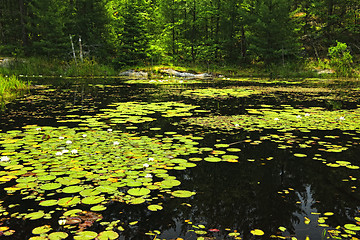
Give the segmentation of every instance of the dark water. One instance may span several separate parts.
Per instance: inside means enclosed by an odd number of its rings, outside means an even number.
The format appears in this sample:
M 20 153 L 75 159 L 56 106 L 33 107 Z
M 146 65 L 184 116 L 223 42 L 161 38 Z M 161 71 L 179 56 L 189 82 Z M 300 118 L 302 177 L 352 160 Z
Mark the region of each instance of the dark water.
M 360 216 L 360 191 L 356 188 L 359 184 L 360 171 L 343 168 L 330 168 L 321 162 L 312 159 L 319 151 L 320 146 L 315 145 L 305 149 L 299 147 L 306 137 L 317 137 L 322 139 L 327 135 L 336 135 L 340 138 L 329 140 L 334 144 L 345 146 L 349 144 L 349 149 L 341 153 L 322 153 L 322 157 L 330 161 L 345 160 L 355 164 L 359 161 L 360 147 L 353 137 L 360 137 L 360 133 L 348 131 L 351 135 L 338 131 L 312 131 L 311 133 L 293 132 L 300 139 L 292 143 L 294 147 L 284 150 L 278 148 L 278 143 L 270 140 L 263 140 L 259 143 L 254 142 L 269 134 L 277 134 L 273 129 L 260 132 L 235 131 L 231 132 L 208 132 L 200 127 L 176 126 L 169 124 L 180 119 L 161 119 L 157 121 L 141 125 L 138 130 L 151 136 L 147 129 L 156 126 L 162 127 L 164 131 L 174 130 L 185 134 L 187 130 L 204 137 L 200 142 L 201 146 L 211 147 L 218 142 L 233 144 L 230 146 L 242 149 L 240 153 L 231 153 L 240 156 L 237 163 L 220 162 L 222 163 L 199 162 L 197 167 L 179 171 L 173 170 L 172 175 L 182 182 L 181 189 L 193 190 L 197 193 L 194 197 L 187 199 L 166 198 L 162 200 L 164 209 L 158 212 L 149 212 L 145 206 L 131 206 L 114 202 L 102 213 L 105 221 L 120 220 L 125 223 L 140 221 L 136 226 L 130 226 L 121 233 L 121 239 L 155 239 L 144 234 L 150 230 L 159 229 L 161 239 L 175 239 L 179 237 L 186 239 L 196 239 L 196 234 L 187 230 L 194 229 L 188 220 L 196 225 L 203 224 L 208 229 L 218 229 L 220 232 L 208 233 L 208 239 L 234 239 L 226 234 L 236 229 L 243 239 L 267 239 L 272 235 L 294 236 L 298 239 L 321 239 L 325 231 L 349 223 L 354 223 L 354 217 Z M 282 92 L 254 98 L 246 98 L 226 100 L 207 99 L 197 101 L 180 97 L 173 93 L 182 91 L 188 88 L 214 86 L 214 83 L 162 88 L 158 86 L 128 84 L 116 79 L 68 80 L 41 79 L 34 81 L 39 85 L 26 96 L 6 106 L 6 110 L 0 114 L 0 129 L 4 131 L 17 129 L 30 124 L 57 126 L 61 125 L 74 126 L 78 123 L 59 123 L 58 120 L 68 119 L 67 115 L 94 115 L 111 103 L 127 101 L 181 101 L 192 104 L 196 104 L 217 114 L 227 115 L 243 113 L 249 106 L 256 107 L 262 104 L 288 104 L 294 106 L 321 106 L 328 109 L 355 108 L 359 102 L 354 97 L 334 100 L 326 100 L 312 96 L 305 98 L 306 94 L 293 95 Z M 7 223 L 16 231 L 14 235 L 3 239 L 28 239 L 34 226 L 29 221 L 9 219 Z M 312 213 L 326 213 L 335 213 L 326 220 L 329 227 L 318 227 L 318 215 Z M 255 237 L 249 233 L 254 229 L 261 229 L 266 233 L 264 237 Z M 306 153 L 309 157 L 300 159 L 293 156 L 294 151 Z M 25 201 L 21 204 L 22 208 L 37 208 Z M 8 201 L 16 201 L 16 196 L 11 196 L 1 200 Z M 39 220 L 36 226 L 47 224 L 49 220 Z M 103 229 L 101 225 L 94 225 L 90 230 Z M 304 217 L 311 219 L 309 224 L 304 224 Z M 279 229 L 280 225 L 287 229 L 283 234 Z M 243 83 L 230 83 L 237 86 Z M 55 213 L 54 219 L 58 219 Z

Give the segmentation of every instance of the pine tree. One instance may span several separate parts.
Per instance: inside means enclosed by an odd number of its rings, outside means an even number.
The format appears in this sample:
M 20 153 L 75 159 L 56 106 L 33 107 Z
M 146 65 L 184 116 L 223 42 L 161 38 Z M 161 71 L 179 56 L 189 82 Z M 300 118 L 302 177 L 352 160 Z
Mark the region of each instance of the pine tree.
M 138 64 L 142 62 L 148 58 L 149 46 L 149 40 L 147 30 L 145 24 L 145 20 L 144 15 L 146 14 L 144 10 L 144 2 L 141 0 L 126 0 L 124 8 L 122 14 L 122 28 L 121 34 L 119 37 L 120 44 L 118 46 L 116 63 L 120 66 L 127 65 L 134 65 Z
M 254 55 L 260 57 L 266 64 L 284 62 L 286 57 L 294 57 L 298 48 L 290 16 L 290 11 L 291 1 L 287 0 L 258 0 L 254 7 L 253 24 L 250 25 L 251 32 L 249 37 L 250 45 L 250 49 Z

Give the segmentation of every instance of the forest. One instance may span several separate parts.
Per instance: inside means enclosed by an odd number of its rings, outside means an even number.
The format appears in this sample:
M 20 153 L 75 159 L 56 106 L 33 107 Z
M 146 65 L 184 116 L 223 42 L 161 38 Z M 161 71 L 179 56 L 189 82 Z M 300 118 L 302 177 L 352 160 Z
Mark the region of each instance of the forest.
M 202 64 L 235 65 L 261 63 L 265 65 L 295 63 L 311 60 L 325 59 L 329 57 L 329 48 L 342 44 L 343 50 L 356 57 L 360 52 L 360 3 L 356 0 L 235 0 L 229 1 L 217 0 L 50 0 L 0 0 L 0 56 L 53 58 L 70 61 L 74 56 L 92 59 L 118 69 L 127 66 L 154 63 L 171 63 L 178 64 L 185 63 Z

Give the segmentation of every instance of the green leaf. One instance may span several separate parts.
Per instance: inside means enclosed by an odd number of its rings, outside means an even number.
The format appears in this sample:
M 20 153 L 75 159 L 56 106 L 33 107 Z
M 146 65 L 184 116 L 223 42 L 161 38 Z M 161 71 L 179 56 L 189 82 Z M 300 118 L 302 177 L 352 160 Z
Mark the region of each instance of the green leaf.
M 176 197 L 185 198 L 191 197 L 192 196 L 196 194 L 197 193 L 185 190 L 177 190 L 171 193 L 171 194 Z
M 150 190 L 146 188 L 133 188 L 128 190 L 128 194 L 135 196 L 141 196 L 146 195 L 150 193 Z

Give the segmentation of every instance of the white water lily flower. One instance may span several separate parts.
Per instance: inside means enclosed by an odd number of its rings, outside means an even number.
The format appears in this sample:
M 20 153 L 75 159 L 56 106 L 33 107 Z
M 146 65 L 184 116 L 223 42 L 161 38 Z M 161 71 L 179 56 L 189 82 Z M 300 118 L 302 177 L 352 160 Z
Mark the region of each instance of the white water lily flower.
M 64 138 L 65 137 L 61 136 L 60 135 L 59 140 L 63 140 Z
M 66 220 L 64 219 L 60 219 L 59 221 L 58 219 L 58 224 L 61 225 L 65 225 L 66 224 Z
M 62 149 L 62 153 L 68 153 L 70 151 L 66 149 L 64 149 L 63 151 Z
M 342 116 L 338 119 L 342 121 L 343 120 L 345 120 L 345 117 Z
M 275 121 L 279 121 L 279 118 L 274 118 Z
M 310 114 L 308 113 L 306 113 L 305 116 L 310 116 Z
M 60 152 L 56 152 L 55 154 L 56 156 L 60 156 L 64 153 Z
M 72 154 L 77 154 L 79 152 L 75 149 L 74 149 L 72 150 L 71 151 Z
M 148 158 L 148 161 L 154 161 L 154 158 L 150 158 L 152 157 Z
M 119 145 L 119 142 L 118 141 L 114 141 L 113 144 L 114 145 Z
M 41 131 L 43 129 L 41 128 L 36 128 L 36 131 Z
M 1 162 L 5 162 L 10 160 L 11 159 L 7 156 L 2 156 L 0 159 Z
M 67 140 L 66 143 L 67 144 L 72 144 L 72 141 L 71 140 Z
M 83 138 L 87 137 L 87 134 L 83 134 L 82 137 L 85 137 Z
M 303 118 L 299 115 L 297 115 L 296 118 L 300 119 Z
M 152 178 L 152 175 L 151 174 L 147 174 L 146 173 L 145 178 Z
M 233 126 L 238 127 L 239 127 L 239 124 L 236 124 Z
M 144 166 L 143 167 L 147 168 L 147 167 L 151 166 L 150 165 L 146 163 L 142 165 Z
M 112 129 L 107 129 L 108 132 L 112 132 L 114 130 Z

